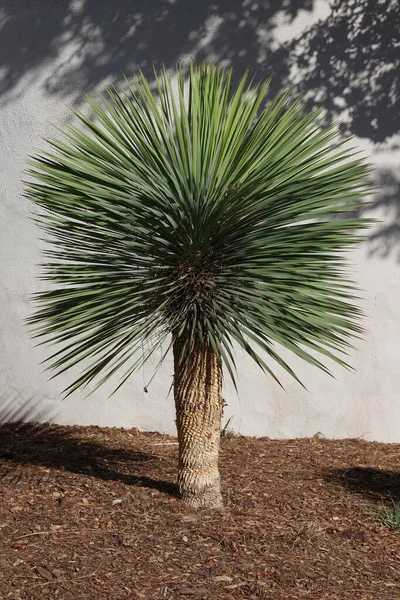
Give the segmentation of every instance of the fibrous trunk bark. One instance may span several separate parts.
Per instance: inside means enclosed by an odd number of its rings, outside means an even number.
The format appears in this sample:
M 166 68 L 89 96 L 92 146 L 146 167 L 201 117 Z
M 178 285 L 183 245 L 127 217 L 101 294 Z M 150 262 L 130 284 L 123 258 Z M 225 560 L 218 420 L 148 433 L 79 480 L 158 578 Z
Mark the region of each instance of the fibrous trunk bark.
M 223 406 L 222 393 L 222 373 L 217 357 L 211 346 L 204 343 L 203 355 L 198 348 L 194 348 L 188 356 L 181 356 L 181 340 L 174 340 L 174 395 L 176 408 L 179 449 L 178 487 L 183 501 L 193 507 L 201 507 L 218 508 L 223 506 L 218 465 L 222 411 Z

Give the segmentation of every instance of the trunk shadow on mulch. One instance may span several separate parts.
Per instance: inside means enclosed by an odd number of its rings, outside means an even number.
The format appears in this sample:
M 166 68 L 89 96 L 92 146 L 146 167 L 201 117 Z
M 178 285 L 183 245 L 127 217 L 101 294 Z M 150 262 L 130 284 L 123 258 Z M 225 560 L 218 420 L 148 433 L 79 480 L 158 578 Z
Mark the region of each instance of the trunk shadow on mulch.
M 117 480 L 123 483 L 157 490 L 172 496 L 178 496 L 177 486 L 173 483 L 168 481 L 155 479 L 135 472 L 144 469 L 146 464 L 154 462 L 158 459 L 148 452 L 134 451 L 126 448 L 111 448 L 96 441 L 84 440 L 74 436 L 72 430 L 58 425 L 13 423 L 0 425 L 0 459 L 6 460 L 9 465 L 37 465 L 97 478 L 107 481 L 112 480 Z M 129 474 L 124 473 L 117 467 L 121 465 L 129 469 Z
M 368 500 L 375 501 L 382 501 L 392 499 L 395 501 L 400 501 L 400 471 L 366 467 L 355 467 L 346 469 L 337 469 L 327 470 L 324 474 L 325 480 L 330 483 L 335 483 L 342 486 L 349 491 L 365 496 Z

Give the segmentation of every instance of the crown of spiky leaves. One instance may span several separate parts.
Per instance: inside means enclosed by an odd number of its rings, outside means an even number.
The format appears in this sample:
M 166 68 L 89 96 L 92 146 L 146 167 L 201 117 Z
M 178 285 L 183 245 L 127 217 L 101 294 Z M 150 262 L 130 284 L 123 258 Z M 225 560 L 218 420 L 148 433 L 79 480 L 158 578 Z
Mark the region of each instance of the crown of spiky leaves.
M 58 374 L 84 359 L 94 359 L 67 390 L 68 394 L 98 377 L 96 388 L 122 368 L 119 386 L 167 340 L 164 350 L 169 348 L 172 337 L 181 339 L 182 356 L 209 343 L 234 378 L 233 343 L 241 345 L 263 369 L 275 377 L 268 356 L 297 377 L 277 352 L 274 343 L 280 344 L 314 365 L 328 371 L 314 351 L 345 365 L 340 355 L 350 345 L 349 338 L 360 333 L 352 283 L 347 281 L 343 251 L 360 239 L 354 232 L 367 223 L 350 215 L 369 191 L 368 166 L 338 140 L 335 128 L 323 126 L 319 112 L 306 112 L 301 101 L 291 101 L 285 90 L 265 104 L 269 81 L 255 86 L 245 75 L 234 88 L 231 71 L 208 65 L 192 66 L 187 71 L 180 65 L 172 76 L 165 68 L 156 73 L 153 88 L 143 75 L 126 81 L 119 91 L 112 86 L 99 102 L 87 98 L 90 115 L 75 111 L 77 123 L 63 126 L 64 139 L 50 139 L 51 150 L 34 158 L 26 194 L 45 211 L 37 220 L 50 236 L 43 276 L 55 286 L 33 296 L 39 307 L 29 319 L 35 334 L 62 346 L 48 359 Z

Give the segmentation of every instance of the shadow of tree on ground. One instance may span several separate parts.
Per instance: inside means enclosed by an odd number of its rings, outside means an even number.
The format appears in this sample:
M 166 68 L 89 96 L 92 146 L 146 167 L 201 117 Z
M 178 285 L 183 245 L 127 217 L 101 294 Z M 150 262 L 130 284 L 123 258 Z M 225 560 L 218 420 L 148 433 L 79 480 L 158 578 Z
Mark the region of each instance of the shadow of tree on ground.
M 128 448 L 114 448 L 100 443 L 96 440 L 79 439 L 73 432 L 67 433 L 65 428 L 55 425 L 38 425 L 17 423 L 13 424 L 0 424 L 0 478 L 5 475 L 11 466 L 27 464 L 38 465 L 106 480 L 117 480 L 127 484 L 154 489 L 173 496 L 177 495 L 177 486 L 170 482 L 157 479 L 156 475 L 160 470 L 160 459 L 149 453 L 134 451 Z
M 388 500 L 391 498 L 396 501 L 400 501 L 400 472 L 367 467 L 355 467 L 346 469 L 334 469 L 326 471 L 324 475 L 326 481 L 334 484 L 343 486 L 350 491 L 364 496 L 369 500 L 375 501 L 384 500 Z

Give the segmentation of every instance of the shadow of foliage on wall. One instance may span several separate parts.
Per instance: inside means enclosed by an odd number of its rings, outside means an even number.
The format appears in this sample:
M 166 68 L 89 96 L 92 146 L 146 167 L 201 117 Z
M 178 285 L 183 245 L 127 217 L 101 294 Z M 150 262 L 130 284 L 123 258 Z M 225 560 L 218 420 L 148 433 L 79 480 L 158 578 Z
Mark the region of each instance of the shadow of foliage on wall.
M 49 422 L 56 421 L 58 412 L 55 404 L 44 398 L 41 398 L 36 395 L 29 395 L 26 390 L 14 390 L 7 385 L 8 391 L 7 397 L 3 397 L 0 402 L 0 431 L 1 429 L 1 423 L 12 423 L 27 422 L 36 423 L 44 421 Z
M 259 78 L 272 76 L 271 95 L 283 85 L 290 87 L 294 95 L 303 94 L 309 105 L 325 108 L 327 120 L 339 119 L 343 134 L 354 134 L 376 144 L 388 143 L 400 129 L 400 10 L 397 0 L 244 0 L 152 0 L 15 0 L 4 0 L 0 5 L 0 102 L 8 103 L 23 95 L 32 83 L 39 81 L 47 94 L 77 105 L 82 100 L 82 93 L 101 89 L 108 83 L 120 81 L 122 71 L 128 75 L 140 68 L 151 77 L 153 66 L 166 65 L 171 68 L 179 60 L 211 61 L 234 66 L 239 77 L 247 68 Z M 383 184 L 373 207 L 384 209 L 386 225 L 373 231 L 370 240 L 371 254 L 386 256 L 400 249 L 400 213 L 399 180 L 390 168 L 376 172 L 377 185 Z
M 329 17 L 309 29 L 290 44 L 290 61 L 297 71 L 294 77 L 296 89 L 304 94 L 312 103 L 322 105 L 332 117 L 340 116 L 342 131 L 380 142 L 400 130 L 399 92 L 400 88 L 400 10 L 397 3 L 390 0 L 333 0 Z
M 39 74 L 40 67 L 45 66 L 52 71 L 44 83 L 48 94 L 73 95 L 77 101 L 83 91 L 94 89 L 106 80 L 119 80 L 122 72 L 130 73 L 140 68 L 150 75 L 153 65 L 165 64 L 170 67 L 183 58 L 192 58 L 197 61 L 210 60 L 234 65 L 239 74 L 248 68 L 262 77 L 272 75 L 274 90 L 283 84 L 291 86 L 296 93 L 304 93 L 310 103 L 325 107 L 332 116 L 341 115 L 343 129 L 375 141 L 381 141 L 400 129 L 399 80 L 400 9 L 394 0 L 334 0 L 330 5 L 327 1 L 328 14 L 310 26 L 302 26 L 302 34 L 289 33 L 297 18 L 306 21 L 319 3 L 314 0 L 218 0 L 195 2 L 188 0 L 135 0 L 115 0 L 111 3 L 104 0 L 3 0 L 1 11 L 1 39 L 0 66 L 3 74 L 0 94 L 10 94 L 23 81 L 26 85 Z M 50 69 L 67 47 L 70 55 L 55 70 Z
M 365 216 L 368 211 L 372 211 L 372 216 L 375 209 L 380 209 L 380 221 L 368 236 L 368 255 L 383 259 L 392 257 L 400 263 L 400 179 L 397 174 L 389 168 L 381 168 L 376 173 L 374 182 L 377 187 L 376 195 L 370 207 L 358 211 L 358 216 Z

